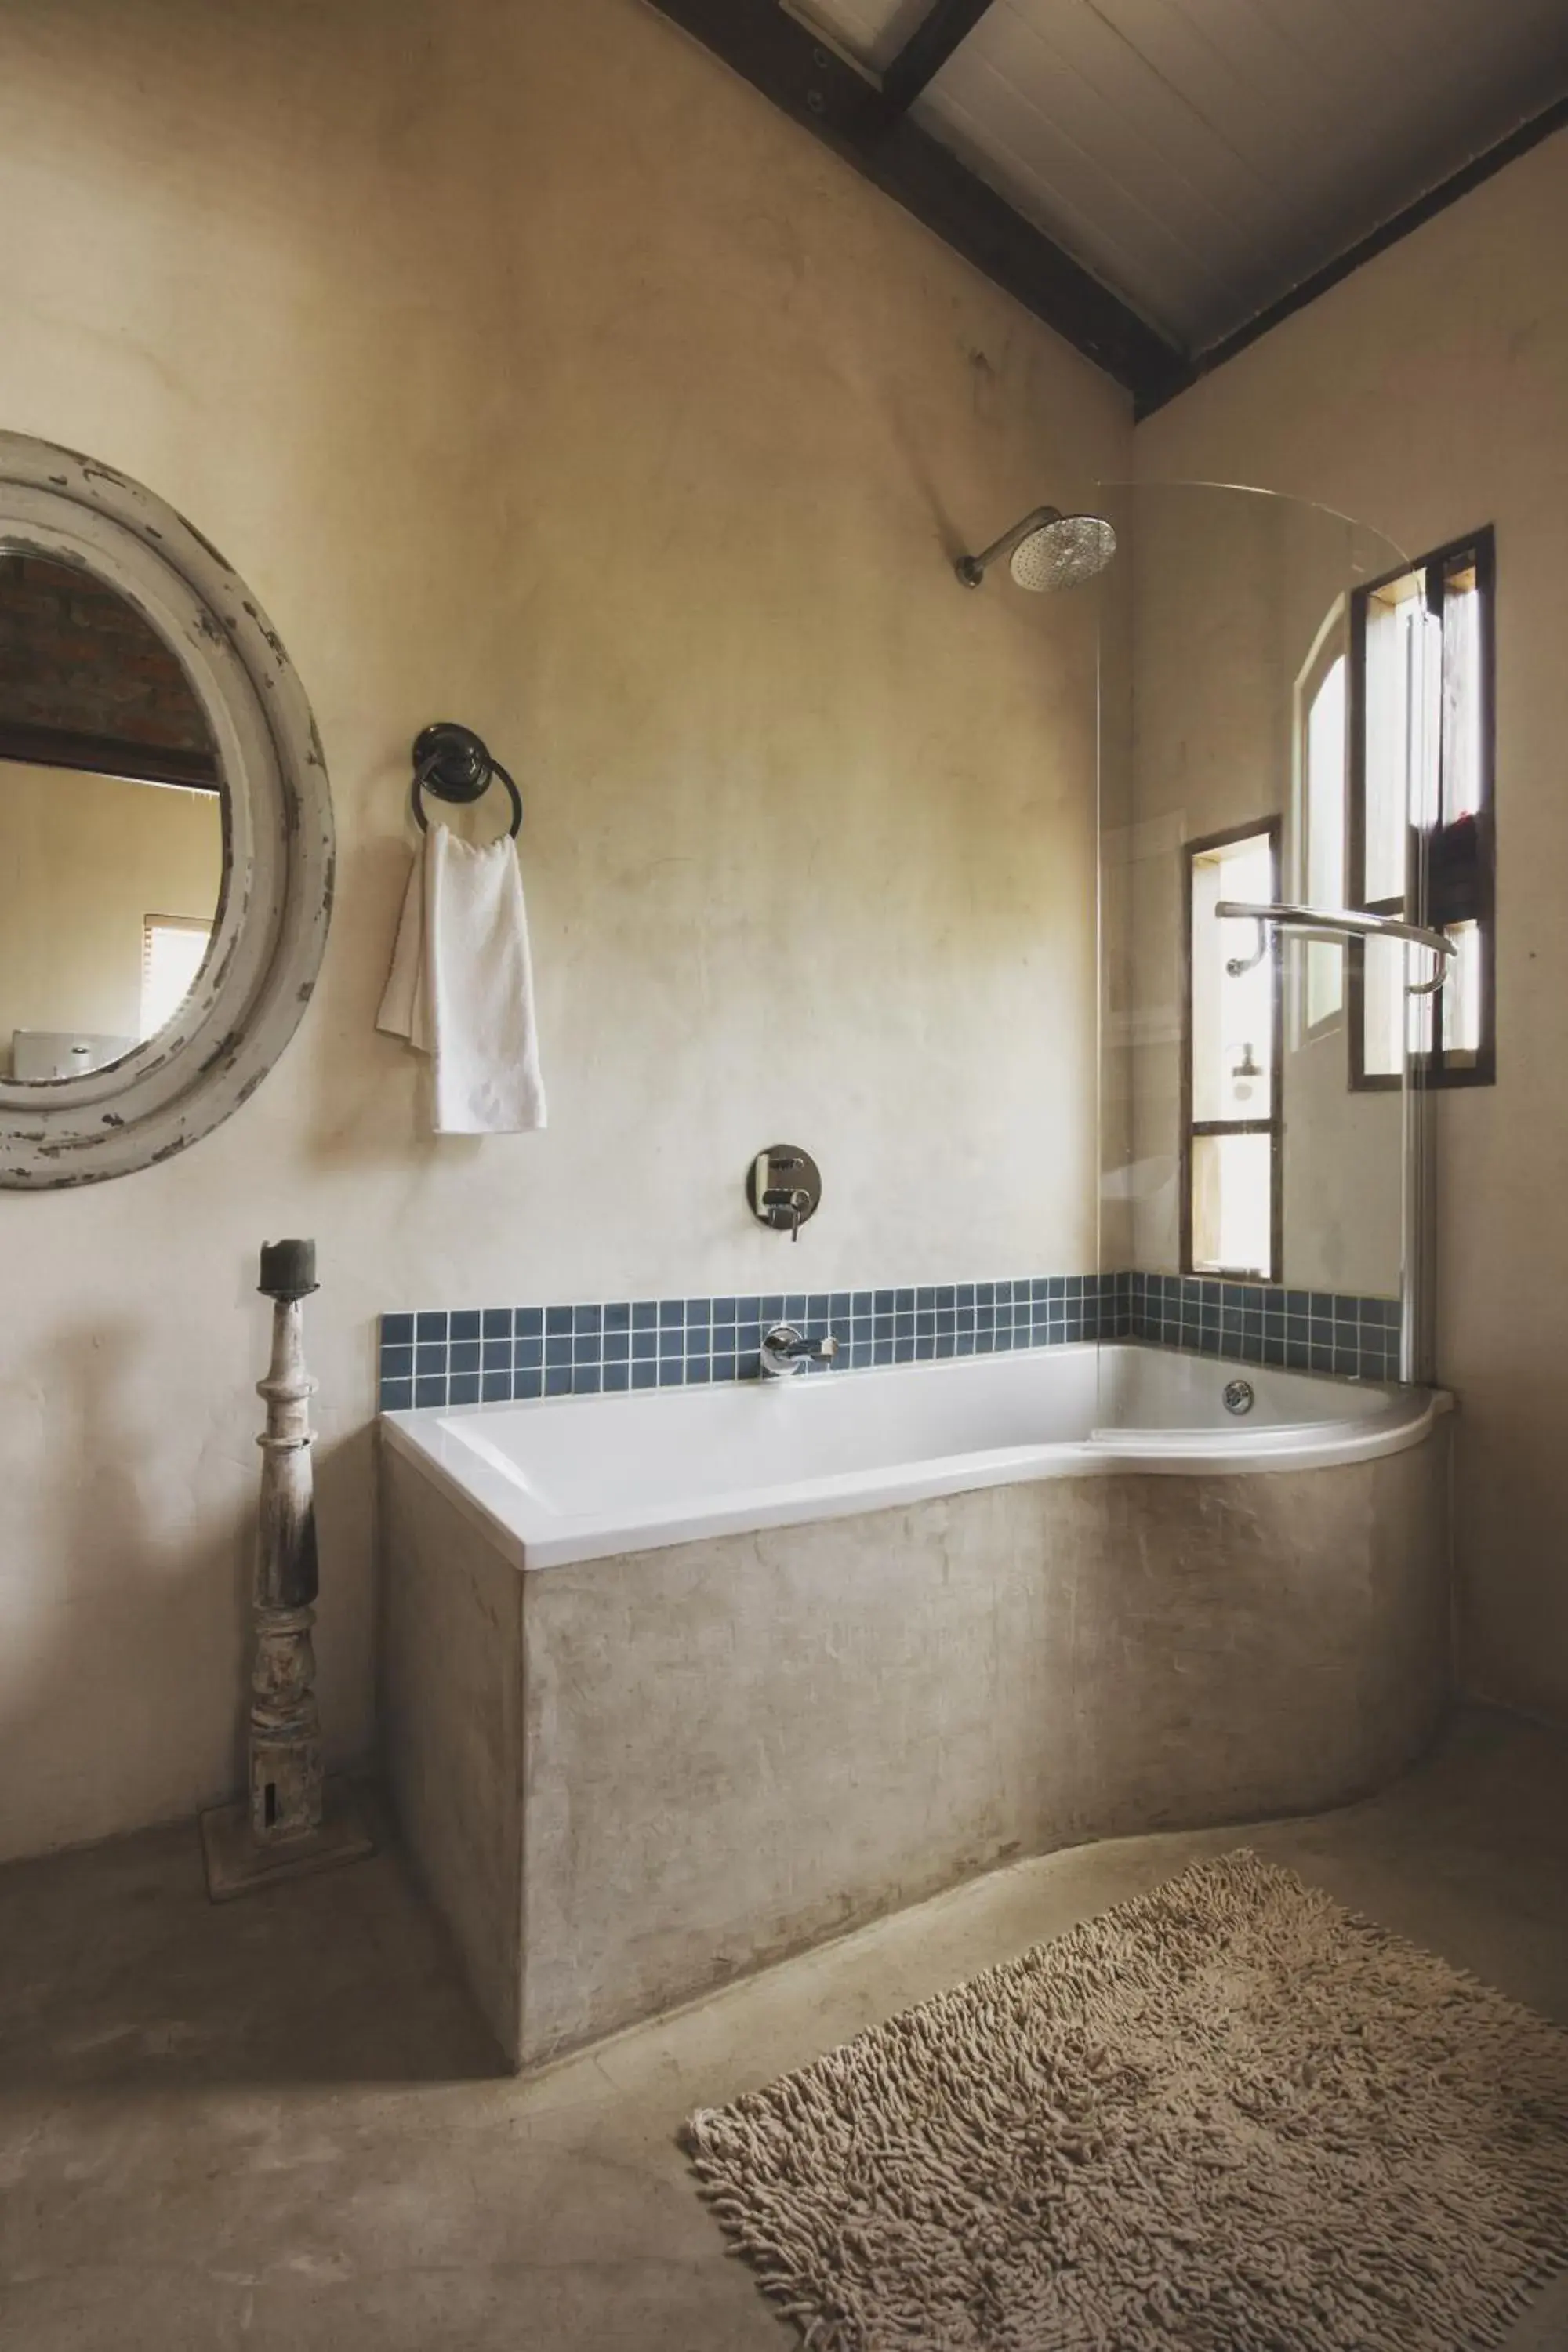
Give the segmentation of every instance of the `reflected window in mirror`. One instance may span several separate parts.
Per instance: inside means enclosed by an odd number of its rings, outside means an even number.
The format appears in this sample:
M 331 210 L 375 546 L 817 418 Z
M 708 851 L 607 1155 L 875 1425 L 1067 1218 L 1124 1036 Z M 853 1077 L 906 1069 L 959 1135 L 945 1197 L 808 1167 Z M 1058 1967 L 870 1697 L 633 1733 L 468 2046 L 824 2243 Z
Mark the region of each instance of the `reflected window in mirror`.
M 210 942 L 212 924 L 192 918 L 150 914 L 143 923 L 141 1015 L 141 1034 L 144 1039 L 154 1035 L 174 1016 L 195 982 Z
M 78 568 L 13 549 L 0 553 L 0 1068 L 15 1081 L 48 1083 L 119 1061 L 177 1013 L 197 975 L 223 899 L 227 818 L 217 761 L 203 711 L 178 658 L 141 612 L 103 582 Z

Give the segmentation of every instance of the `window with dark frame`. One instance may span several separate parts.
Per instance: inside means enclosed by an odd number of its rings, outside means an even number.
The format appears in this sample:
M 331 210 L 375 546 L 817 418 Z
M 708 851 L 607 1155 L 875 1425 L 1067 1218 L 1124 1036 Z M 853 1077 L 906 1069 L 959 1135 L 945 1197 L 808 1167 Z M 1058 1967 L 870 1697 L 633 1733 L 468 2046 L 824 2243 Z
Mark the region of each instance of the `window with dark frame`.
M 1494 1083 L 1496 1056 L 1494 741 L 1495 546 L 1489 525 L 1355 593 L 1351 608 L 1349 889 L 1352 908 L 1423 921 L 1443 931 L 1458 948 L 1442 988 L 1427 995 L 1405 992 L 1405 950 L 1389 942 L 1357 942 L 1346 950 L 1350 1082 L 1355 1091 L 1398 1088 L 1408 1054 L 1412 1075 L 1426 1086 L 1453 1087 Z
M 1184 1273 L 1267 1282 L 1282 1278 L 1282 1003 L 1280 936 L 1274 928 L 1215 916 L 1219 899 L 1269 903 L 1279 898 L 1281 825 L 1275 816 L 1189 843 L 1184 848 L 1184 908 L 1181 1264 Z

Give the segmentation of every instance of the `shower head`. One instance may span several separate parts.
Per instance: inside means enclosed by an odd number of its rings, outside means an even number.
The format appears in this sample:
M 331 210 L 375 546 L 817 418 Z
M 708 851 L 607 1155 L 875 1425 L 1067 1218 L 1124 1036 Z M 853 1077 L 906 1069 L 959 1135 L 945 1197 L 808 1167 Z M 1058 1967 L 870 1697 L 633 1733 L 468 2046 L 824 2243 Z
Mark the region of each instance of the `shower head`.
M 1049 506 L 1037 509 L 980 554 L 961 556 L 954 567 L 957 578 L 967 587 L 979 587 L 991 562 L 1007 554 L 1011 574 L 1017 586 L 1035 593 L 1075 586 L 1095 577 L 1108 566 L 1116 553 L 1116 533 L 1108 520 L 1092 514 L 1065 514 Z

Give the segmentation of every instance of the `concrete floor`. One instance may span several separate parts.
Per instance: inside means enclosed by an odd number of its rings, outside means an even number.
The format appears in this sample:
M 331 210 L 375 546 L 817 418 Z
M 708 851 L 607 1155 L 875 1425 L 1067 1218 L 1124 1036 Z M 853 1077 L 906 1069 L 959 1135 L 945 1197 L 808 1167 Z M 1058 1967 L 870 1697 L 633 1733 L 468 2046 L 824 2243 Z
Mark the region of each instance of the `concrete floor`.
M 1139 1838 L 1030 1862 L 977 1882 L 521 2083 L 500 2075 L 442 1942 L 395 1855 L 216 1910 L 205 1902 L 195 1829 L 159 1832 L 0 1872 L 0 2343 L 34 2352 L 770 2352 L 790 2341 L 693 2195 L 671 2133 L 691 2105 L 720 2103 L 925 1995 L 1239 1840 L 1235 1831 Z M 1470 1714 L 1426 1765 L 1375 1801 L 1327 1817 L 1249 1830 L 1246 1843 L 1568 2025 L 1568 1742 L 1491 1715 Z M 1561 2352 L 1568 2344 L 1568 2280 L 1515 2328 L 1510 2352 Z

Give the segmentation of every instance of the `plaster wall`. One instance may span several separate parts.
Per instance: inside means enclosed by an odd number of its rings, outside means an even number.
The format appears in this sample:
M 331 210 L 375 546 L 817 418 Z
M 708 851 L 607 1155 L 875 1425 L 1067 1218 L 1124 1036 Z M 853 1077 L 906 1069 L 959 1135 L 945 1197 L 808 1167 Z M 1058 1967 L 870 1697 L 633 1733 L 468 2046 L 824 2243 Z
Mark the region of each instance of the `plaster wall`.
M 148 915 L 179 916 L 210 923 L 216 915 L 222 873 L 222 814 L 216 795 L 79 772 L 0 761 L 0 1060 L 9 1068 L 12 1034 L 18 1028 L 83 1031 L 133 1038 L 140 1035 L 143 923 Z
M 288 1056 L 236 1118 L 174 1162 L 88 1193 L 0 1197 L 7 1285 L 0 1387 L 0 1853 L 28 1852 L 195 1809 L 235 1785 L 266 1312 L 253 1293 L 257 1244 L 287 1230 L 316 1235 L 324 1287 L 309 1310 L 322 1543 L 321 1703 L 339 1755 L 372 1742 L 372 1320 L 395 1307 L 756 1288 L 942 1278 L 1096 1264 L 1094 602 L 958 592 L 949 560 L 1047 496 L 1072 508 L 1129 467 L 1129 404 L 1096 372 L 637 0 L 357 0 L 217 10 L 198 0 L 15 0 L 0 13 L 0 211 L 27 229 L 0 245 L 0 422 L 93 452 L 170 499 L 237 564 L 282 634 L 321 725 L 341 834 L 340 898 L 321 986 Z M 416 1059 L 373 1027 L 410 849 L 407 745 L 437 716 L 475 725 L 518 775 L 551 1129 L 530 1139 L 432 1139 Z M 740 1193 L 750 1156 L 783 1135 L 818 1155 L 826 1204 L 795 1249 L 754 1226 Z
M 1568 803 L 1559 775 L 1568 728 L 1568 575 L 1563 557 L 1568 532 L 1568 137 L 1559 132 L 1138 427 L 1136 469 L 1150 480 L 1219 475 L 1321 501 L 1374 524 L 1414 555 L 1490 520 L 1498 527 L 1498 1085 L 1441 1097 L 1439 1115 L 1439 1370 L 1459 1395 L 1457 1485 L 1461 1672 L 1472 1691 L 1561 1722 L 1568 1721 L 1568 1463 L 1563 1442 L 1562 1301 L 1568 1293 L 1568 1067 L 1562 1046 L 1568 962 L 1563 879 L 1568 872 Z

